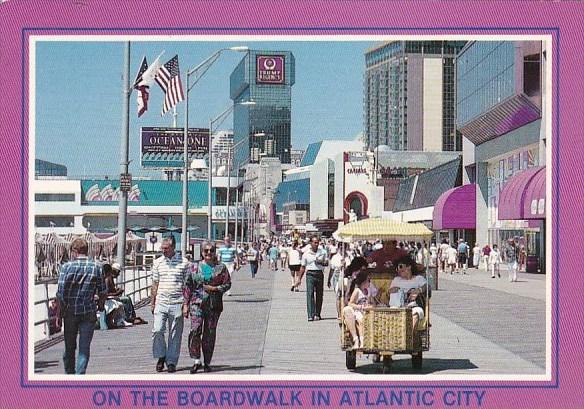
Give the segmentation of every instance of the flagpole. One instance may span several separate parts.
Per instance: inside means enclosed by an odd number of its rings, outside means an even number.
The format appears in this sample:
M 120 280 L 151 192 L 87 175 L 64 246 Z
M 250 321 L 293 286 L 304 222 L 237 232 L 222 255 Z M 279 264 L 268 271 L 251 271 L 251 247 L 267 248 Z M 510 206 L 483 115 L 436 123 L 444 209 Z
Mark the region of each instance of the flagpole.
M 189 96 L 189 75 L 187 70 L 186 79 L 185 108 L 185 123 L 183 133 L 183 139 L 184 137 L 183 146 L 184 165 L 183 174 L 183 197 L 182 221 L 181 244 L 182 257 L 185 257 L 188 247 L 187 239 L 188 235 L 187 228 L 188 230 L 188 169 L 189 165 L 188 160 L 188 118 Z
M 125 45 L 123 77 L 122 81 L 123 93 L 122 91 L 123 101 L 123 117 L 121 138 L 120 161 L 120 176 L 128 173 L 129 155 L 129 103 L 131 91 L 130 84 L 130 42 L 128 41 Z M 125 259 L 127 215 L 127 206 L 128 192 L 120 188 L 118 219 L 117 262 L 120 264 L 121 278 L 121 282 L 125 282 Z

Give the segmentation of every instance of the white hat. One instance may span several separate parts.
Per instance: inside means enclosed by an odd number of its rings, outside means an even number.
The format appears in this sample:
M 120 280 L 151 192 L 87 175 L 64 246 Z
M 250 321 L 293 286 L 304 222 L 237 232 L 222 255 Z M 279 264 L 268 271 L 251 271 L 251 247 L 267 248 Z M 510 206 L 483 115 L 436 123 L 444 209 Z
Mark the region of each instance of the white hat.
M 379 250 L 383 248 L 383 244 L 381 243 L 377 243 L 371 248 L 374 250 Z
M 121 271 L 121 267 L 119 263 L 116 262 L 111 265 L 112 269 L 113 270 L 117 271 Z

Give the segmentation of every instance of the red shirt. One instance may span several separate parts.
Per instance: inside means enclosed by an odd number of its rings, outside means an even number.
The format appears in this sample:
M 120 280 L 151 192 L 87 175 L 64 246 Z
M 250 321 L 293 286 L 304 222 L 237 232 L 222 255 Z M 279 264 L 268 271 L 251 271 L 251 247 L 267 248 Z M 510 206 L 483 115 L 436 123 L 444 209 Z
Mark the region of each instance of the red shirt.
M 409 256 L 408 252 L 400 248 L 392 247 L 394 248 L 385 248 L 372 252 L 368 258 L 368 262 L 375 262 L 376 264 L 375 271 L 382 271 L 385 267 L 385 263 L 389 261 L 393 264 L 396 261 L 405 256 Z

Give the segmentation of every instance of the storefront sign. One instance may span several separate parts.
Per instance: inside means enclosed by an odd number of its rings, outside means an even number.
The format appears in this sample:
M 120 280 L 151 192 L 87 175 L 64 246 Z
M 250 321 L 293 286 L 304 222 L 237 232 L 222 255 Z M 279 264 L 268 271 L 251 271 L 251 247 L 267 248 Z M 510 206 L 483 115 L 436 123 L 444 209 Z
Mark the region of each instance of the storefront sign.
M 285 84 L 285 57 L 281 55 L 256 55 L 256 84 Z
M 141 127 L 141 166 L 145 168 L 184 168 L 184 128 L 155 127 Z M 188 146 L 190 159 L 201 158 L 208 154 L 209 148 L 209 130 L 204 128 L 189 128 L 188 135 Z
M 236 215 L 239 219 L 247 217 L 247 213 L 246 208 L 242 207 L 237 208 L 233 206 L 229 206 L 229 216 L 230 220 L 235 221 Z M 225 220 L 227 212 L 227 206 L 213 206 L 213 220 Z

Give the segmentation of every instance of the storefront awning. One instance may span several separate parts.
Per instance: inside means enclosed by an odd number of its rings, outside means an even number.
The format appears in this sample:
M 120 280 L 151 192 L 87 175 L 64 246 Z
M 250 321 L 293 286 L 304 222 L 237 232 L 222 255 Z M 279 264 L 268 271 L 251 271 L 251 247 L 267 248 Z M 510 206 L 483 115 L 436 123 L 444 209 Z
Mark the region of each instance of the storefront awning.
M 439 197 L 435 204 L 433 212 L 433 230 L 454 229 L 476 229 L 476 184 L 468 184 L 463 186 L 457 187 L 446 191 Z
M 546 188 L 545 181 L 545 166 L 530 168 L 512 177 L 505 185 L 500 194 L 498 205 L 498 216 L 499 220 L 518 220 L 545 219 L 545 202 L 546 196 L 545 192 Z

